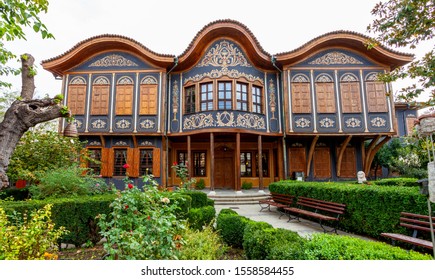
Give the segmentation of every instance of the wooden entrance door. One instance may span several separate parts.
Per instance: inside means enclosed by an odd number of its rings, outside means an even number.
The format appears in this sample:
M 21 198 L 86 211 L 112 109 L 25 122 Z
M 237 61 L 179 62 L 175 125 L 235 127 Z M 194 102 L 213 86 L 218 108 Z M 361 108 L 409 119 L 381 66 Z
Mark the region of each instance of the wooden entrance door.
M 314 177 L 319 179 L 323 179 L 330 178 L 331 176 L 331 165 L 330 152 L 329 148 L 325 147 L 319 147 L 315 149 L 313 162 L 314 164 Z
M 223 154 L 225 155 L 220 155 L 217 157 L 215 157 L 215 165 L 214 180 L 215 188 L 225 188 L 234 189 L 234 178 L 235 174 L 233 156 L 231 155 Z

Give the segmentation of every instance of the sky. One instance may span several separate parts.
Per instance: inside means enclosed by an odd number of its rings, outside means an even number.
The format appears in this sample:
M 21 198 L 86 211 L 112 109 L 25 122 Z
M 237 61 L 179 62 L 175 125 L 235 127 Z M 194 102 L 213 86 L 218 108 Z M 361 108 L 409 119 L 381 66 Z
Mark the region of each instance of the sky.
M 78 43 L 91 37 L 103 34 L 114 34 L 126 36 L 139 42 L 157 54 L 181 55 L 199 31 L 208 23 L 221 19 L 229 19 L 238 21 L 250 29 L 266 52 L 273 54 L 290 51 L 299 47 L 314 38 L 332 31 L 343 30 L 353 31 L 373 37 L 365 29 L 374 19 L 370 12 L 379 0 L 305 0 L 301 1 L 287 0 L 268 0 L 264 1 L 254 0 L 222 0 L 214 2 L 210 1 L 190 0 L 78 0 L 71 1 L 60 0 L 50 0 L 47 14 L 41 14 L 41 19 L 56 39 L 42 39 L 40 34 L 35 34 L 30 28 L 27 32 L 27 41 L 4 42 L 7 48 L 16 54 L 30 53 L 35 57 L 38 74 L 35 78 L 37 96 L 53 96 L 61 92 L 61 81 L 55 80 L 52 74 L 42 68 L 40 62 L 65 53 Z M 413 50 L 403 48 L 394 50 L 414 54 L 418 59 L 433 46 L 433 41 L 422 45 Z M 19 91 L 21 87 L 20 77 L 10 77 L 6 79 L 13 84 L 11 91 Z M 395 92 L 410 83 L 409 81 L 392 84 Z M 15 61 L 11 66 L 20 67 Z

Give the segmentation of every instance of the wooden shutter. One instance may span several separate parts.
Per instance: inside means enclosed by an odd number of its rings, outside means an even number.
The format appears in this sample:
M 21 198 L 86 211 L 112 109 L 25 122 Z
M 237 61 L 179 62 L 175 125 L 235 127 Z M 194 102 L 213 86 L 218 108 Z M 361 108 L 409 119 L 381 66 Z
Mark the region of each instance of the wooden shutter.
M 135 150 L 137 150 L 138 149 L 131 148 L 127 148 L 127 158 L 126 163 L 130 166 L 128 170 L 129 176 L 130 177 L 138 177 L 139 172 L 138 171 L 138 167 L 136 163 L 135 165 Z
M 290 172 L 290 176 L 291 175 L 295 172 L 306 172 L 306 151 L 304 147 L 294 147 L 289 149 Z
M 341 165 L 341 170 L 340 177 L 347 178 L 355 178 L 357 174 L 356 169 L 356 155 L 355 148 L 353 147 L 346 147 L 345 151 L 344 151 L 342 160 Z
M 341 100 L 343 113 L 360 113 L 361 111 L 361 103 L 360 90 L 359 83 L 353 82 L 349 82 L 345 83 L 341 83 L 340 85 L 341 89 Z
M 330 178 L 331 176 L 331 168 L 330 153 L 330 149 L 326 147 L 319 147 L 315 149 L 313 162 L 314 166 L 314 177 L 317 178 Z
M 388 111 L 387 106 L 387 100 L 385 87 L 384 83 L 380 82 L 367 82 L 366 85 L 368 104 L 368 108 L 369 112 L 386 112 Z
M 157 178 L 161 176 L 160 168 L 161 164 L 160 149 L 161 148 L 153 148 L 153 176 Z
M 153 115 L 157 114 L 157 85 L 141 85 L 140 88 L 140 114 L 143 115 L 149 114 Z
M 133 111 L 133 92 L 134 86 L 132 85 L 117 85 L 116 90 L 116 115 L 131 115 Z
M 112 177 L 113 175 L 113 168 L 114 154 L 114 150 L 110 148 L 104 148 L 102 149 L 101 162 L 101 173 L 102 177 Z
M 67 105 L 73 115 L 84 115 L 85 113 L 86 91 L 86 85 L 69 85 L 68 90 L 68 100 Z
M 308 83 L 293 83 L 292 86 L 292 109 L 293 113 L 311 113 L 311 103 L 310 88 L 310 84 Z
M 335 113 L 336 111 L 336 106 L 334 90 L 334 84 L 332 83 L 316 83 L 317 112 L 320 113 Z
M 91 114 L 94 115 L 107 115 L 109 111 L 109 92 L 110 88 L 109 85 L 94 85 L 92 89 L 92 99 Z

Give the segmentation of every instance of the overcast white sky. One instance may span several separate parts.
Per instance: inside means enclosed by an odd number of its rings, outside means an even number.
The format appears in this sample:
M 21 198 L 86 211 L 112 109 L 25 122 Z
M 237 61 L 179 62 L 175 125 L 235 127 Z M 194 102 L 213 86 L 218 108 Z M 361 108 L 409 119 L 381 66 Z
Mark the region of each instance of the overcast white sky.
M 78 43 L 90 37 L 102 34 L 117 34 L 126 36 L 138 41 L 153 51 L 161 54 L 180 55 L 187 47 L 197 33 L 210 22 L 221 19 L 230 19 L 238 21 L 247 26 L 254 34 L 265 51 L 272 54 L 290 51 L 318 36 L 331 31 L 342 30 L 354 31 L 367 35 L 366 28 L 373 20 L 371 10 L 379 0 L 264 0 L 252 0 L 248 1 L 236 0 L 203 1 L 197 0 L 78 0 L 71 1 L 58 0 L 49 0 L 50 4 L 47 14 L 42 15 L 42 20 L 56 39 L 43 40 L 29 29 L 26 41 L 6 42 L 7 48 L 17 54 L 30 53 L 35 57 L 38 68 L 38 74 L 35 79 L 37 94 L 41 96 L 47 94 L 53 96 L 61 91 L 61 82 L 57 80 L 40 66 L 40 62 L 64 53 Z M 412 53 L 419 57 L 433 46 L 433 41 L 414 50 L 404 49 L 396 49 L 401 52 Z M 21 90 L 21 80 L 17 78 L 9 78 L 13 83 L 13 90 Z M 405 83 L 393 84 L 395 91 L 399 90 Z

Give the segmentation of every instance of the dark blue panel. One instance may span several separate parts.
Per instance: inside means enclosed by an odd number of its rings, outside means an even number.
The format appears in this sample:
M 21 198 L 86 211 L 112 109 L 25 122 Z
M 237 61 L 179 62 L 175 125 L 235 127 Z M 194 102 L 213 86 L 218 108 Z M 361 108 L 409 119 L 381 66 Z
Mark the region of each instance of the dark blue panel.
M 109 52 L 100 54 L 89 59 L 78 66 L 70 70 L 73 71 L 106 71 L 131 70 L 142 70 L 155 69 L 151 65 L 143 61 L 137 57 L 125 52 Z
M 90 116 L 89 120 L 88 129 L 91 132 L 108 132 L 109 130 L 110 123 L 109 122 L 109 117 L 107 116 Z
M 313 118 L 312 115 L 308 114 L 296 114 L 298 115 L 293 115 L 293 130 L 296 132 L 313 132 L 314 128 Z
M 339 130 L 339 126 L 337 118 L 338 117 L 334 114 L 318 114 L 317 117 L 317 131 L 320 132 L 325 133 L 329 133 L 338 132 Z
M 342 128 L 343 132 L 354 133 L 359 132 L 363 132 L 365 131 L 364 118 L 362 114 L 347 114 L 347 113 L 342 115 Z
M 334 48 L 322 51 L 310 57 L 294 66 L 317 67 L 324 67 L 328 68 L 333 67 L 346 67 L 353 66 L 351 67 L 376 66 L 373 62 L 357 53 L 344 49 Z
M 113 120 L 113 131 L 116 132 L 132 132 L 134 128 L 133 116 L 115 116 Z
M 388 113 L 370 113 L 368 117 L 368 124 L 369 132 L 389 132 L 391 127 L 390 126 L 389 117 Z
M 137 121 L 137 131 L 140 132 L 156 132 L 158 124 L 157 123 L 157 117 L 153 116 L 140 116 Z

